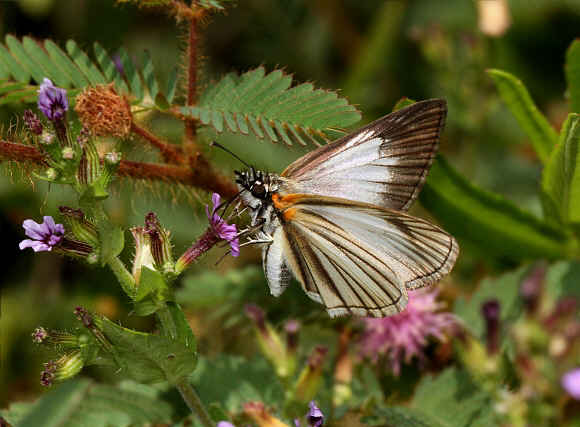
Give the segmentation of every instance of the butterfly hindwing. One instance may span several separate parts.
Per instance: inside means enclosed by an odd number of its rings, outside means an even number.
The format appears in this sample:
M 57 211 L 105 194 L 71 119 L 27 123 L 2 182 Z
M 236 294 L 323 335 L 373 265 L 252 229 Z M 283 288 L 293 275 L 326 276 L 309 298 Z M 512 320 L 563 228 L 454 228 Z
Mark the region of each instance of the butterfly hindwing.
M 362 316 L 381 317 L 394 314 L 403 309 L 407 302 L 407 290 L 438 282 L 449 272 L 458 254 L 458 245 L 450 235 L 429 223 L 398 212 L 347 200 L 314 195 L 292 195 L 281 199 L 285 221 L 276 231 L 275 236 L 283 229 L 283 235 L 278 235 L 282 244 L 286 264 L 301 283 L 309 296 L 325 305 L 331 316 L 354 314 Z

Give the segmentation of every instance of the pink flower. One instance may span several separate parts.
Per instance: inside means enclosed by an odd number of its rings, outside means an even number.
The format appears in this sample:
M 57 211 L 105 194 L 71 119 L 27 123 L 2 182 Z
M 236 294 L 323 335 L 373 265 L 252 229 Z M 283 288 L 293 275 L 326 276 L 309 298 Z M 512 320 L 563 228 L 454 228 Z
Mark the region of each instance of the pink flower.
M 228 241 L 231 249 L 230 251 L 231 255 L 235 257 L 239 256 L 239 242 L 237 238 L 235 238 L 238 234 L 236 226 L 233 224 L 229 225 L 216 212 L 216 210 L 220 204 L 220 195 L 215 192 L 212 196 L 213 208 L 210 215 L 209 206 L 206 206 L 206 212 L 210 221 L 210 225 L 214 230 L 216 235 L 222 239 Z
M 561 383 L 563 387 L 570 396 L 577 400 L 580 400 L 580 368 L 572 370 L 563 375 L 561 379 Z
M 409 303 L 404 311 L 394 316 L 383 318 L 362 318 L 365 328 L 359 339 L 359 355 L 363 358 L 368 358 L 375 363 L 384 360 L 385 366 L 396 375 L 399 375 L 403 363 L 408 364 L 415 358 L 424 361 L 425 357 L 424 351 L 427 347 L 429 338 L 434 338 L 439 341 L 445 341 L 445 333 L 455 331 L 459 324 L 453 313 L 440 311 L 443 305 L 435 300 L 439 291 L 426 289 L 409 292 Z

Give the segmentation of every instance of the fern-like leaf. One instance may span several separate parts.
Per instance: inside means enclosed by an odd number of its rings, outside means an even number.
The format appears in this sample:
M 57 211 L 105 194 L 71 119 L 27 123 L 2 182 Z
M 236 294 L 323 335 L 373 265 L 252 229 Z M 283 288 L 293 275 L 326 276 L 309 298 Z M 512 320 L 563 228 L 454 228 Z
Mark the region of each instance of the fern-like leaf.
M 117 69 L 109 53 L 97 42 L 92 46 L 96 60 L 92 61 L 73 39 L 66 42 L 66 52 L 50 40 L 39 42 L 29 37 L 23 37 L 21 42 L 11 34 L 5 37 L 5 45 L 0 44 L 0 105 L 12 102 L 36 102 L 37 90 L 45 77 L 51 79 L 56 86 L 67 89 L 67 95 L 72 103 L 77 94 L 87 85 L 104 84 L 114 82 L 117 90 L 134 96 L 135 103 L 151 107 L 151 101 L 146 101 L 147 92 L 158 108 L 167 109 L 174 98 L 177 82 L 177 70 L 171 72 L 167 82 L 165 95 L 160 92 L 158 83 L 155 77 L 153 63 L 148 53 L 144 52 L 138 65 L 134 63 L 128 51 L 122 45 L 118 53 L 123 70 L 122 75 Z
M 361 113 L 346 100 L 338 97 L 336 92 L 319 89 L 315 89 L 311 82 L 292 87 L 292 77 L 279 70 L 266 74 L 264 68 L 261 67 L 241 75 L 230 73 L 214 86 L 209 88 L 201 97 L 197 106 L 180 108 L 181 114 L 195 117 L 204 125 L 211 125 L 218 132 L 228 129 L 233 132 L 248 134 L 250 130 L 260 138 L 267 137 L 276 143 L 280 138 L 289 145 L 296 141 L 305 146 L 305 138 L 320 146 L 320 140 L 328 140 L 327 131 L 352 125 L 361 119 Z
M 0 411 L 1 415 L 14 426 L 29 427 L 45 425 L 56 427 L 73 427 L 142 426 L 166 422 L 170 420 L 172 413 L 172 408 L 167 402 L 160 399 L 157 391 L 148 387 L 129 381 L 124 382 L 117 386 L 95 384 L 87 380 L 74 380 L 62 384 L 52 392 L 45 395 L 33 403 L 16 403 L 11 405 L 9 409 Z

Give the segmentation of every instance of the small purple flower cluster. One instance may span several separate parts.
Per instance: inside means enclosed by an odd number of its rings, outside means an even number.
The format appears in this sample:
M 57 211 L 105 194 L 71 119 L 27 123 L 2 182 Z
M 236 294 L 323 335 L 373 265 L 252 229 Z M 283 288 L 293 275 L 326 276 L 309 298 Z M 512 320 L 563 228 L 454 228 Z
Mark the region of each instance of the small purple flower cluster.
M 28 239 L 21 241 L 19 245 L 21 250 L 30 247 L 36 252 L 45 251 L 51 251 L 53 246 L 55 246 L 59 244 L 64 234 L 64 229 L 63 225 L 55 223 L 54 219 L 50 216 L 44 216 L 44 220 L 42 224 L 39 224 L 29 218 L 22 223 L 25 230 L 25 234 L 34 240 Z

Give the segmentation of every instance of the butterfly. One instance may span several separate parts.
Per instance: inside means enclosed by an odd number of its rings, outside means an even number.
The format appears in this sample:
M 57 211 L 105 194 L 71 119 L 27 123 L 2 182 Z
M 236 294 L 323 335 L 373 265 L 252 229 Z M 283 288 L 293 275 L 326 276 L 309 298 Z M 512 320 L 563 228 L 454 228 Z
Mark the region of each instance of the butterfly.
M 295 276 L 309 297 L 325 306 L 331 317 L 351 315 L 370 317 L 383 317 L 393 315 L 404 309 L 408 302 L 408 291 L 438 282 L 451 271 L 459 252 L 458 243 L 451 235 L 426 221 L 410 216 L 406 213 L 417 198 L 436 155 L 445 123 L 447 108 L 444 100 L 434 99 L 416 103 L 386 116 L 301 157 L 279 175 L 250 168 L 243 172 L 235 171 L 239 199 L 251 213 L 251 226 L 243 233 L 253 235 L 248 243 L 261 245 L 264 270 L 272 295 L 280 296 Z

